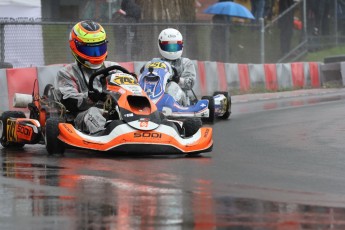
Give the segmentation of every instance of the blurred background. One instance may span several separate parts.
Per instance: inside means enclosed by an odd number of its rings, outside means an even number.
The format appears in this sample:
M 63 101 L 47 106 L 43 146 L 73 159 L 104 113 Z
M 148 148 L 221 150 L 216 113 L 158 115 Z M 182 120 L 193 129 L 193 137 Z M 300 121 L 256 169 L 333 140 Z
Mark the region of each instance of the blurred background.
M 74 24 L 81 20 L 91 19 L 100 22 L 106 30 L 109 42 L 108 51 L 108 59 L 119 62 L 134 61 L 146 61 L 159 56 L 157 45 L 157 37 L 161 30 L 168 27 L 172 27 L 180 30 L 184 37 L 184 51 L 183 55 L 193 60 L 214 61 L 229 63 L 273 63 L 303 61 L 308 54 L 327 49 L 341 47 L 345 42 L 344 32 L 345 12 L 345 0 L 234 0 L 234 2 L 244 6 L 256 16 L 255 20 L 227 15 L 218 18 L 216 14 L 206 14 L 203 10 L 220 1 L 214 0 L 62 0 L 1 0 L 0 5 L 0 62 L 9 64 L 14 67 L 36 66 L 74 62 L 69 50 L 68 41 L 69 32 Z

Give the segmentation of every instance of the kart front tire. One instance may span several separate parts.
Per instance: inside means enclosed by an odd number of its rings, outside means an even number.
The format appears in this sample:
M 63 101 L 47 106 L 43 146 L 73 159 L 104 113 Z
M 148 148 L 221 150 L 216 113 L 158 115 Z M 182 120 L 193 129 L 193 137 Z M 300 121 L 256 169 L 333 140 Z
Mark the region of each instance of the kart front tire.
M 183 128 L 185 133 L 185 137 L 189 137 L 194 135 L 202 126 L 202 120 L 199 118 L 187 118 L 183 123 Z
M 0 144 L 5 148 L 21 148 L 26 144 L 20 143 L 18 143 L 8 142 L 6 137 L 7 129 L 7 119 L 11 117 L 14 118 L 26 118 L 24 112 L 20 111 L 6 111 L 2 113 L 0 117 L 0 122 L 2 122 L 2 134 L 0 138 Z
M 65 146 L 63 142 L 58 139 L 59 131 L 58 124 L 59 126 L 60 120 L 60 119 L 56 117 L 51 117 L 47 119 L 45 127 L 45 144 L 49 155 L 55 154 L 62 155 L 65 151 Z
M 222 91 L 216 91 L 215 93 L 214 91 L 214 96 L 219 94 L 223 94 L 227 99 L 227 103 L 226 112 L 221 116 L 219 116 L 219 118 L 225 120 L 229 118 L 231 114 L 231 107 L 232 103 L 231 102 L 231 97 L 229 93 L 230 92 Z
M 209 102 L 208 109 L 209 107 L 209 117 L 205 118 L 202 118 L 203 123 L 204 122 L 213 124 L 215 120 L 215 102 L 213 96 L 203 96 L 202 99 L 207 99 Z

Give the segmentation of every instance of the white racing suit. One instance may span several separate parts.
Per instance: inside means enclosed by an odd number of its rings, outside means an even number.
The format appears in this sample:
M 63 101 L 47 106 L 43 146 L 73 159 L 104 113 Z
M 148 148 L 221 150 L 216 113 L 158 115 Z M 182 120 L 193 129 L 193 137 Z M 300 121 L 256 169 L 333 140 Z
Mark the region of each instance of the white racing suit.
M 65 66 L 60 70 L 59 70 L 55 79 L 54 86 L 61 101 L 65 106 L 68 111 L 74 116 L 74 124 L 77 129 L 84 132 L 91 133 L 95 133 L 103 129 L 106 122 L 106 119 L 103 117 L 102 112 L 99 108 L 95 107 L 96 103 L 90 100 L 88 96 L 88 84 L 90 76 L 95 72 L 101 69 L 114 65 L 118 65 L 116 62 L 105 61 L 102 67 L 96 70 L 87 68 L 77 63 L 69 64 Z M 99 78 L 94 80 L 94 88 L 101 92 L 101 83 L 99 82 Z
M 194 65 L 192 61 L 187 58 L 182 57 L 175 60 L 170 60 L 163 58 L 154 58 L 145 65 L 147 66 L 153 62 L 162 60 L 168 62 L 171 66 L 175 68 L 180 79 L 178 85 L 175 81 L 171 81 L 167 84 L 165 92 L 173 96 L 175 100 L 184 106 L 189 106 L 192 99 L 194 99 L 194 95 L 191 95 L 190 92 L 194 85 L 196 78 L 196 70 Z

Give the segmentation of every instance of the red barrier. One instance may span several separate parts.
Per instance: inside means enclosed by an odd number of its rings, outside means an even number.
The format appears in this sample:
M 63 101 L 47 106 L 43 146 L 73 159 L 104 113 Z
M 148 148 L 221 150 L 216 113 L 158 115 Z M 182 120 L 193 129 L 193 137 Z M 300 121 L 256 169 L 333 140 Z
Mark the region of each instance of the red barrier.
M 312 62 L 310 62 L 309 65 L 309 72 L 311 80 L 311 83 L 310 83 L 312 87 L 319 87 L 321 84 L 320 83 L 319 68 L 318 63 Z
M 218 78 L 218 85 L 219 83 L 218 87 L 220 91 L 227 91 L 227 81 L 225 71 L 225 67 L 224 63 L 218 62 L 217 61 Z
M 239 81 L 240 83 L 240 90 L 245 91 L 249 90 L 250 88 L 250 80 L 248 66 L 247 64 L 238 64 Z
M 199 76 L 198 75 L 201 88 L 200 91 L 201 89 L 201 95 L 205 95 L 207 94 L 206 83 L 206 78 L 205 67 L 204 62 L 200 61 L 197 62 L 198 66 Z
M 279 88 L 278 84 L 277 75 L 276 64 L 264 64 L 265 79 L 266 87 L 267 90 L 277 90 Z
M 6 69 L 6 73 L 8 88 L 8 93 L 9 109 L 12 110 L 13 108 L 13 98 L 15 93 L 29 94 L 31 95 L 33 91 L 34 86 L 34 82 L 37 78 L 37 69 L 34 67 L 30 68 Z M 36 89 L 38 90 L 38 86 Z M 14 109 L 18 110 L 17 108 Z
M 133 72 L 134 72 L 134 62 L 119 62 L 119 65 L 127 69 L 128 71 Z
M 291 63 L 291 69 L 292 79 L 293 87 L 299 87 L 303 88 L 304 86 L 305 81 L 304 72 L 304 63 Z

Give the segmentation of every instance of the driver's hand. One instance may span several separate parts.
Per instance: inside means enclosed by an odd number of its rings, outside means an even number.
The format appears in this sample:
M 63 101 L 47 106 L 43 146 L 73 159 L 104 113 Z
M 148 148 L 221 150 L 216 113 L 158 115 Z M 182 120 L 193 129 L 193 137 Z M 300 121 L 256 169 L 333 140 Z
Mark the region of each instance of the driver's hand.
M 103 92 L 101 93 L 97 91 L 90 91 L 88 92 L 88 96 L 93 102 L 97 103 L 99 101 L 103 101 L 103 103 L 106 99 L 107 94 L 103 93 Z
M 102 92 L 100 95 L 100 101 L 105 102 L 107 97 L 107 94 Z
M 94 102 L 96 103 L 98 100 L 99 102 L 100 94 L 98 91 L 89 91 L 88 93 L 88 97 Z
M 178 84 L 180 80 L 180 76 L 179 76 L 177 71 L 175 67 L 173 66 L 172 65 L 173 75 L 171 78 L 171 81 L 173 81 L 177 83 Z
M 175 74 L 176 75 L 172 76 L 171 81 L 173 81 L 177 83 L 178 84 L 180 80 L 180 76 L 179 76 Z

